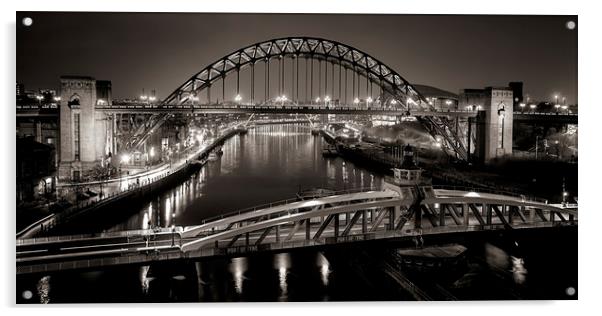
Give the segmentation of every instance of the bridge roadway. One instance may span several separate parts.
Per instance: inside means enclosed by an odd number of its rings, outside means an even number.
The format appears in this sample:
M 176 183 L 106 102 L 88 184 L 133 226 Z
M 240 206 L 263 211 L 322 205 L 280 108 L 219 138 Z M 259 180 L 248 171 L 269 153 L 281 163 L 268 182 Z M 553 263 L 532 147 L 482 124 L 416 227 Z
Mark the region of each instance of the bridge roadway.
M 141 264 L 164 260 L 191 259 L 214 256 L 241 255 L 257 251 L 276 250 L 383 239 L 404 239 L 427 235 L 501 229 L 523 229 L 570 225 L 577 225 L 577 208 L 564 208 L 519 197 L 468 191 L 421 188 L 415 187 L 396 190 L 363 190 L 338 192 L 331 196 L 320 197 L 309 200 L 286 200 L 225 215 L 219 218 L 209 219 L 197 226 L 114 232 L 94 235 L 62 236 L 17 240 L 16 254 L 17 274 L 35 273 L 136 263 Z
M 407 110 L 399 107 L 386 107 L 374 106 L 370 107 L 349 105 L 334 105 L 330 106 L 311 104 L 287 104 L 283 105 L 277 104 L 259 104 L 255 105 L 251 104 L 219 104 L 197 105 L 176 105 L 136 104 L 115 104 L 104 106 L 96 106 L 97 111 L 116 113 L 137 113 L 142 114 L 175 113 L 222 114 L 261 113 L 264 114 L 289 114 L 293 113 L 304 114 L 329 114 L 380 115 L 393 116 L 406 115 Z M 469 117 L 475 117 L 478 112 L 470 110 L 443 110 L 439 111 L 425 110 L 412 110 L 411 115 L 416 116 Z

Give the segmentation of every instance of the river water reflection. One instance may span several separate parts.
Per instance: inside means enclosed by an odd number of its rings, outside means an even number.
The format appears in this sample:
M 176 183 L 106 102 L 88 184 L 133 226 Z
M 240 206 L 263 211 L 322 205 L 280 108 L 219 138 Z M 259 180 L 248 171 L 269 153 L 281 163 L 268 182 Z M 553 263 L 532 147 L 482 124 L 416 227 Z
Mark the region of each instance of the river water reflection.
M 209 162 L 185 182 L 160 196 L 155 200 L 141 207 L 139 211 L 125 222 L 115 225 L 111 230 L 137 229 L 152 227 L 168 227 L 173 224 L 186 226 L 198 224 L 204 219 L 258 205 L 295 197 L 298 191 L 313 188 L 326 188 L 336 190 L 343 190 L 352 188 L 373 187 L 380 188 L 383 180 L 376 174 L 356 166 L 339 158 L 329 159 L 321 157 L 324 141 L 321 137 L 311 135 L 308 125 L 296 124 L 288 125 L 263 125 L 250 130 L 248 134 L 235 136 L 227 141 L 223 147 L 223 154 L 218 160 Z

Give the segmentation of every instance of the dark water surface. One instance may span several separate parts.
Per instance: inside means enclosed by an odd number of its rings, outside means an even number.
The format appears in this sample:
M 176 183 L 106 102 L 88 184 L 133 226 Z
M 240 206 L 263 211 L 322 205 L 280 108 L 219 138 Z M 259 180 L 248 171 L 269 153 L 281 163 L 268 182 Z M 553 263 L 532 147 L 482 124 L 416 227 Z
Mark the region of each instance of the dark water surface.
M 364 169 L 358 168 L 351 163 L 340 159 L 323 159 L 322 154 L 323 139 L 318 136 L 312 136 L 308 125 L 291 124 L 289 125 L 263 125 L 251 130 L 245 135 L 237 135 L 227 141 L 223 147 L 224 154 L 218 160 L 209 162 L 198 172 L 181 185 L 167 192 L 155 200 L 141 207 L 139 211 L 125 222 L 116 225 L 110 230 L 139 229 L 149 224 L 153 226 L 169 227 L 173 224 L 186 226 L 198 224 L 204 219 L 271 202 L 292 198 L 301 190 L 313 188 L 326 188 L 334 190 L 368 187 L 380 188 L 382 181 L 381 177 Z

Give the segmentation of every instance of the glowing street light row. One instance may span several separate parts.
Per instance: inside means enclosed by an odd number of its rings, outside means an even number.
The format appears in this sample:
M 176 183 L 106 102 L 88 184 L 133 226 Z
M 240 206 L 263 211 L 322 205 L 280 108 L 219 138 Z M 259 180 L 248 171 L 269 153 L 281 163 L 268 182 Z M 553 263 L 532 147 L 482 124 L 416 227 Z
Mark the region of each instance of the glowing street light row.
M 290 101 L 286 95 L 276 96 L 275 101 L 278 102 L 285 102 Z M 239 103 L 244 99 L 239 93 L 234 98 L 235 102 Z M 199 97 L 193 94 L 189 99 L 194 102 L 199 102 Z M 366 104 L 372 104 L 375 100 L 369 96 L 365 101 Z M 330 96 L 326 95 L 323 100 L 326 104 L 332 101 Z M 153 101 L 156 99 L 153 97 L 148 97 L 143 95 L 141 98 L 143 100 L 147 100 Z M 362 101 L 357 97 L 353 99 L 353 103 L 358 105 Z M 418 104 L 412 98 L 408 98 L 407 102 L 410 104 Z M 388 102 L 392 106 L 397 104 L 397 100 L 393 99 Z M 321 103 L 323 99 L 318 96 L 315 100 L 315 103 Z M 448 100 L 449 104 L 452 102 Z

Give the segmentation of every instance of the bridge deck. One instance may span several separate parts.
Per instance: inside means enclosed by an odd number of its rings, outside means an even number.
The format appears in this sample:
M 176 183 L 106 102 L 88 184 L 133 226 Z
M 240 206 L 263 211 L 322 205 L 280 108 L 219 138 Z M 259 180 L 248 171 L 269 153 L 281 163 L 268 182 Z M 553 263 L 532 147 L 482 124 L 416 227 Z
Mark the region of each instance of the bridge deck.
M 309 114 L 358 114 L 381 115 L 393 116 L 406 115 L 406 109 L 401 108 L 346 106 L 328 106 L 307 104 L 291 105 L 196 105 L 158 105 L 140 104 L 138 105 L 123 105 L 97 106 L 96 110 L 105 112 L 124 113 L 146 113 L 150 114 L 159 113 L 188 113 L 211 114 L 242 113 L 288 114 L 290 113 Z M 427 110 L 412 110 L 410 115 L 417 116 L 431 116 L 476 117 L 477 111 L 461 110 L 443 110 L 439 111 Z

